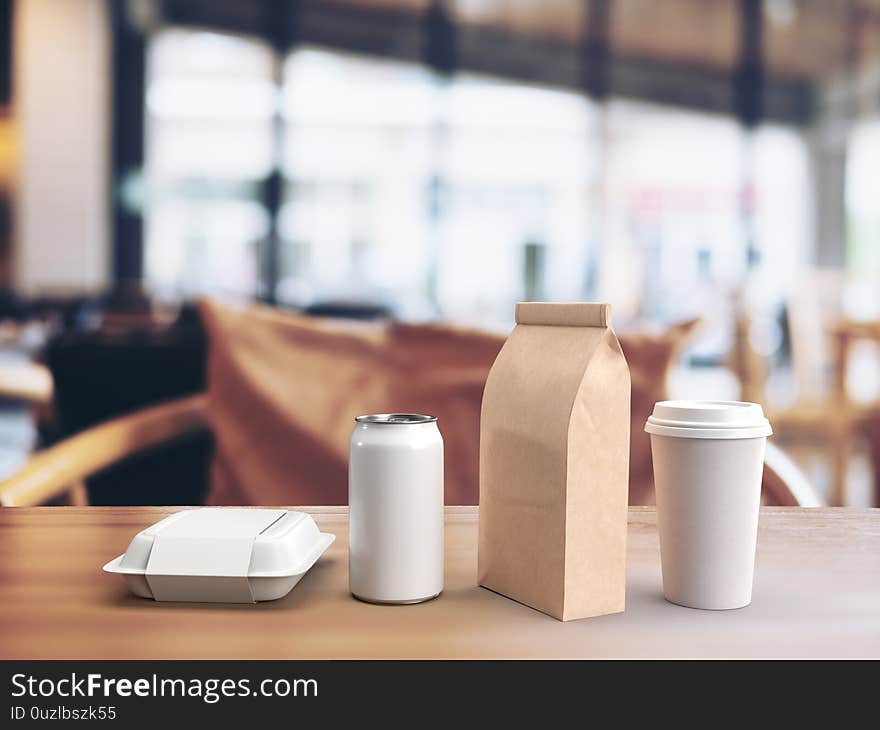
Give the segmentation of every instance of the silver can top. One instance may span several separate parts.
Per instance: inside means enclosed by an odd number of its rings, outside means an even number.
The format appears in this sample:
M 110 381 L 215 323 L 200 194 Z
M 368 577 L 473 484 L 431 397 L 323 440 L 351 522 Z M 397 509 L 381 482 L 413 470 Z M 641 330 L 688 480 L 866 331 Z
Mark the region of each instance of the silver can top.
M 385 414 L 377 414 L 361 415 L 356 417 L 355 421 L 359 423 L 363 423 L 389 425 L 410 425 L 437 422 L 437 417 L 432 415 L 409 413 L 387 413 Z

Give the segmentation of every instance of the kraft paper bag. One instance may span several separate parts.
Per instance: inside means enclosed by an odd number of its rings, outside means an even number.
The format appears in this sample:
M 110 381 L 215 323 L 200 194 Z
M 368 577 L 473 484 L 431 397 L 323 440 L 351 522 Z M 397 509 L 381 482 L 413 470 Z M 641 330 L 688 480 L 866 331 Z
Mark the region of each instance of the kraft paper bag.
M 628 484 L 630 381 L 628 366 L 610 323 L 610 305 L 587 303 L 518 303 L 516 309 L 516 325 L 496 359 L 486 382 L 481 413 L 480 456 L 479 583 L 484 586 L 563 621 L 624 611 Z

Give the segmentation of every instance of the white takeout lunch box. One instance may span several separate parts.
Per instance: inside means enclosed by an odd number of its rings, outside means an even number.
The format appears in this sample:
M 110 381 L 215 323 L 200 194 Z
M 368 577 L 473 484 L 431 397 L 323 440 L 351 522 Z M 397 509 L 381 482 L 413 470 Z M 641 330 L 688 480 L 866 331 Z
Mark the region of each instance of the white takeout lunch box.
M 277 509 L 200 508 L 176 513 L 136 534 L 125 552 L 102 567 L 105 572 L 121 574 L 135 595 L 160 601 L 188 601 L 250 603 L 282 598 L 295 586 L 335 539 L 334 535 L 320 532 L 312 517 L 306 513 Z

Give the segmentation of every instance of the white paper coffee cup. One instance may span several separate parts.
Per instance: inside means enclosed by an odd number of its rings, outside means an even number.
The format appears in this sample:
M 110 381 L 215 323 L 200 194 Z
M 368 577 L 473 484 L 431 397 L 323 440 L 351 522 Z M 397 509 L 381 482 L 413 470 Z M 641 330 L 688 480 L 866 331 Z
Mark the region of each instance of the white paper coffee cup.
M 664 596 L 671 602 L 689 607 L 705 609 L 733 609 L 748 605 L 751 601 L 764 452 L 767 438 L 772 432 L 759 404 L 732 401 L 666 401 L 657 403 L 644 428 L 651 438 L 658 517 Z

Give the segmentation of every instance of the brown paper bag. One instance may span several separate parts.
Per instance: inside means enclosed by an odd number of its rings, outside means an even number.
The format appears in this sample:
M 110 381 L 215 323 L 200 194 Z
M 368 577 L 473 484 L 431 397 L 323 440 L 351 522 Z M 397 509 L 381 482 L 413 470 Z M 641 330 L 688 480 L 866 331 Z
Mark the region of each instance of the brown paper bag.
M 517 324 L 499 354 L 489 374 L 482 403 L 480 457 L 479 584 L 563 621 L 624 611 L 629 449 L 630 382 L 628 366 L 610 324 L 610 307 L 606 304 L 518 303 L 516 310 Z

